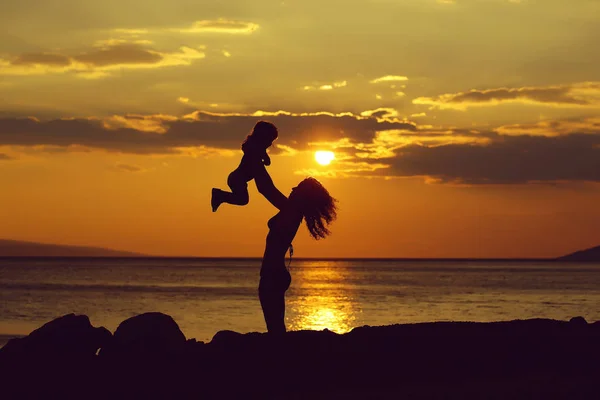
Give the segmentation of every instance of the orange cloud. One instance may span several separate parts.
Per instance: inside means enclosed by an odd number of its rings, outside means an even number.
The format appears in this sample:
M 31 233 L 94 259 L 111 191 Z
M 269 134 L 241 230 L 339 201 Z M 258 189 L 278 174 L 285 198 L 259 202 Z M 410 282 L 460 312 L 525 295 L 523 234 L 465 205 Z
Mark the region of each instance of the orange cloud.
M 259 29 L 259 25 L 255 23 L 243 21 L 222 19 L 218 19 L 216 20 L 204 20 L 196 21 L 191 27 L 185 28 L 171 28 L 170 31 L 181 33 L 189 33 L 193 34 L 198 33 L 212 33 L 235 34 L 250 34 Z
M 396 151 L 408 146 L 414 145 L 431 147 L 454 144 L 485 144 L 490 143 L 490 138 L 480 134 L 476 131 L 444 130 L 437 131 L 432 129 L 418 130 L 417 132 L 400 130 L 393 130 L 379 131 L 371 143 L 363 143 L 355 147 L 360 151 L 356 153 L 357 158 L 370 159 L 383 159 L 395 156 Z
M 240 104 L 226 103 L 217 103 L 202 101 L 197 101 L 193 100 L 188 97 L 182 97 L 177 98 L 177 102 L 178 102 L 187 106 L 194 109 L 208 109 L 206 108 L 214 109 L 218 109 L 223 111 L 227 110 L 231 110 L 244 108 L 244 105 Z
M 295 171 L 295 175 L 335 178 L 370 177 L 383 177 L 384 171 L 390 167 L 386 164 L 362 162 L 346 161 L 335 162 L 335 165 L 330 165 L 324 168 L 311 168 L 303 169 Z
M 313 90 L 321 90 L 323 91 L 332 90 L 336 88 L 339 88 L 347 86 L 347 82 L 348 81 L 345 80 L 341 81 L 337 81 L 329 84 L 309 85 L 304 86 L 303 89 L 304 90 L 308 91 Z
M 281 144 L 274 144 L 275 148 L 281 151 L 279 155 L 288 156 L 293 156 L 298 155 L 299 151 L 290 146 Z
M 122 28 L 118 28 L 113 30 L 113 32 L 120 34 L 122 34 L 132 36 L 136 36 L 148 34 L 150 31 L 147 29 L 136 29 Z
M 164 123 L 167 121 L 176 121 L 177 117 L 159 114 L 150 116 L 138 115 L 130 115 L 122 116 L 116 115 L 101 119 L 104 127 L 110 130 L 117 130 L 123 128 L 129 128 L 144 132 L 163 134 L 167 132 L 168 128 Z
M 149 40 L 145 39 L 131 40 L 133 39 L 112 38 L 107 39 L 102 39 L 95 42 L 93 46 L 102 48 L 120 45 L 125 44 L 132 44 L 145 46 L 154 44 Z
M 370 83 L 377 84 L 375 83 L 388 82 L 402 81 L 406 81 L 409 79 L 405 76 L 391 75 L 388 75 L 377 78 L 376 78 L 370 81 Z

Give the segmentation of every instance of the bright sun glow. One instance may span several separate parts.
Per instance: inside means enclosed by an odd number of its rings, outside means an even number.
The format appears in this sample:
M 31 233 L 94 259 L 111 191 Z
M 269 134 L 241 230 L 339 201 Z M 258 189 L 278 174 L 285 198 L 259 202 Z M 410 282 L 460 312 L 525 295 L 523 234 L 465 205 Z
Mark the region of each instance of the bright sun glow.
M 321 165 L 329 165 L 334 158 L 334 153 L 330 151 L 316 151 L 315 154 L 315 160 Z

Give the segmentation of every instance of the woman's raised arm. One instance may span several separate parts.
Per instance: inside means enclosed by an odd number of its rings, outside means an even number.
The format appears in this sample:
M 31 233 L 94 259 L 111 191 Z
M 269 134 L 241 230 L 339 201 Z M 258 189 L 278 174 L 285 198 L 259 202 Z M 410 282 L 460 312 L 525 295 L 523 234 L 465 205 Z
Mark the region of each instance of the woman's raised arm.
M 264 165 L 263 166 L 261 162 L 256 168 L 255 175 L 254 179 L 256 184 L 257 189 L 271 204 L 280 210 L 284 207 L 287 202 L 287 197 L 283 193 L 278 190 L 274 184 L 272 179 L 268 173 Z

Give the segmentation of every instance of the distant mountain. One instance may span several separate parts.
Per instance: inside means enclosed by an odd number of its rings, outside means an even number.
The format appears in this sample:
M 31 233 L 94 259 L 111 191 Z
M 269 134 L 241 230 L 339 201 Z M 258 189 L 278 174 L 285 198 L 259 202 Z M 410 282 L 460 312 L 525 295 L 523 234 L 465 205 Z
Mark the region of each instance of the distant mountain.
M 592 248 L 575 252 L 558 258 L 559 261 L 593 261 L 600 262 L 600 245 Z
M 143 254 L 100 248 L 62 245 L 48 244 L 12 240 L 0 239 L 0 257 L 135 257 L 146 256 Z

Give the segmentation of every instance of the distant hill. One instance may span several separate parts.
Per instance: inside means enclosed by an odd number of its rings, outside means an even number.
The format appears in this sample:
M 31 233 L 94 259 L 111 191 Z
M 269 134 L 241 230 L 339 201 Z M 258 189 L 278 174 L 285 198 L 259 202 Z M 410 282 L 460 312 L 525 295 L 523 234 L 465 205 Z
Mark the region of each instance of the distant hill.
M 595 261 L 600 262 L 600 245 L 592 248 L 575 252 L 558 258 L 559 261 Z
M 0 257 L 137 257 L 146 256 L 143 254 L 100 248 L 62 245 L 48 244 L 12 240 L 0 239 Z

